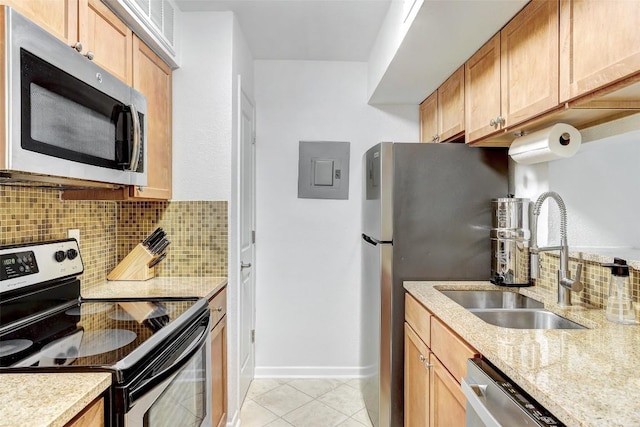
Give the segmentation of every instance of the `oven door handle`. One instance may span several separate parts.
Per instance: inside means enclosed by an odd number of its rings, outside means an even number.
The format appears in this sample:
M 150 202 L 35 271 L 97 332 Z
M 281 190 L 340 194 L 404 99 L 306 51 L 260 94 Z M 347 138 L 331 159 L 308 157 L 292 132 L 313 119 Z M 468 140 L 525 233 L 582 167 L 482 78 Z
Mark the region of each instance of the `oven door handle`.
M 130 164 L 128 170 L 133 171 L 137 171 L 140 158 L 140 150 L 142 141 L 141 127 L 139 117 L 135 105 L 131 104 L 129 108 L 132 120 L 133 130 L 133 139 L 132 146 L 131 159 Z
M 467 404 L 471 406 L 471 408 L 467 407 L 467 411 L 473 410 L 482 421 L 485 427 L 501 427 L 500 423 L 494 416 L 486 405 L 484 405 L 481 398 L 487 399 L 487 385 L 477 384 L 469 384 L 465 378 L 462 378 L 461 385 L 462 390 L 466 398 Z
M 130 392 L 131 401 L 135 401 L 139 395 L 146 393 L 150 389 L 152 389 L 185 366 L 198 351 L 200 351 L 205 344 L 210 333 L 210 325 L 211 319 L 209 318 L 202 334 L 189 348 L 185 350 L 179 358 L 169 366 L 141 383 Z

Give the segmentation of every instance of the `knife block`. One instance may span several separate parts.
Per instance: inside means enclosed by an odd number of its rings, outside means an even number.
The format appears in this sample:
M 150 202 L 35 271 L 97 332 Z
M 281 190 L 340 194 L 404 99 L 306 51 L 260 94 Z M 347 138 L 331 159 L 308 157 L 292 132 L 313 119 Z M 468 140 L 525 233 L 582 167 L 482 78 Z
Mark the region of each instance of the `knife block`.
M 134 248 L 107 276 L 108 280 L 116 281 L 120 280 L 137 281 L 143 281 L 155 277 L 155 273 L 154 268 L 149 268 L 148 264 L 157 257 L 153 255 L 141 244 L 137 244 Z

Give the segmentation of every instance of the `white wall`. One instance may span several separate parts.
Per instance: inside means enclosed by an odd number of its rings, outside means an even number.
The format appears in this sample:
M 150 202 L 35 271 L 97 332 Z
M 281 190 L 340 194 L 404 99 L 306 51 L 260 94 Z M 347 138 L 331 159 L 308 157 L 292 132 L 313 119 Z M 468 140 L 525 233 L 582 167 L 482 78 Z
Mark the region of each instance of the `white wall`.
M 418 141 L 418 106 L 398 106 L 378 108 L 367 105 L 367 64 L 349 62 L 255 61 L 255 96 L 257 111 L 257 239 L 256 376 L 354 376 L 359 374 L 360 237 L 361 157 L 367 148 L 382 140 Z M 298 145 L 300 140 L 351 141 L 349 200 L 297 199 Z
M 637 224 L 640 207 L 640 137 L 640 114 L 587 129 L 582 131 L 583 145 L 574 157 L 529 166 L 515 165 L 515 187 L 517 196 L 530 198 L 534 202 L 543 191 L 552 190 L 558 192 L 565 202 L 567 209 L 567 234 L 570 249 L 605 255 L 616 255 L 640 261 L 640 228 Z M 539 229 L 539 243 L 555 243 L 559 241 L 559 227 L 557 210 L 553 201 L 548 200 L 545 204 L 551 205 L 548 223 L 544 211 L 540 221 L 544 223 Z
M 233 14 L 229 12 L 182 13 L 181 26 L 181 67 L 173 72 L 173 200 L 229 200 L 231 196 L 232 144 L 232 62 Z

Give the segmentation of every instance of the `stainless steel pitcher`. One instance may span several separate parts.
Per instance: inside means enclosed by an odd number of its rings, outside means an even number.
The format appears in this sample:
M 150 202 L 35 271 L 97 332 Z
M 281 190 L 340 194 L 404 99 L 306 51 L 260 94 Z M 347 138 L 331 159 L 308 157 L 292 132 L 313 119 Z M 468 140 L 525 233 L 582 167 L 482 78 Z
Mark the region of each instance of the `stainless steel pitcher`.
M 504 286 L 530 286 L 529 255 L 528 251 L 530 235 L 528 210 L 530 201 L 524 198 L 515 198 L 511 196 L 504 198 L 491 199 L 492 210 L 491 249 L 492 256 L 491 269 L 491 280 L 494 284 Z

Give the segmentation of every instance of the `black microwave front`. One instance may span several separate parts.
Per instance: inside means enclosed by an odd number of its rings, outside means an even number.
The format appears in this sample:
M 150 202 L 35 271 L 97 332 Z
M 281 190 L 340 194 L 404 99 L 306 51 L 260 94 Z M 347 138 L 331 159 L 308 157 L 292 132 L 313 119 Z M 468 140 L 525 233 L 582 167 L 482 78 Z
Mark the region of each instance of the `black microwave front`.
M 0 164 L 0 170 L 40 175 L 45 182 L 47 176 L 85 180 L 105 183 L 143 186 L 147 183 L 146 172 L 146 100 L 144 96 L 13 10 L 5 7 L 5 19 L 7 55 L 6 68 L 7 90 L 5 106 L 7 129 L 4 154 L 4 164 Z

